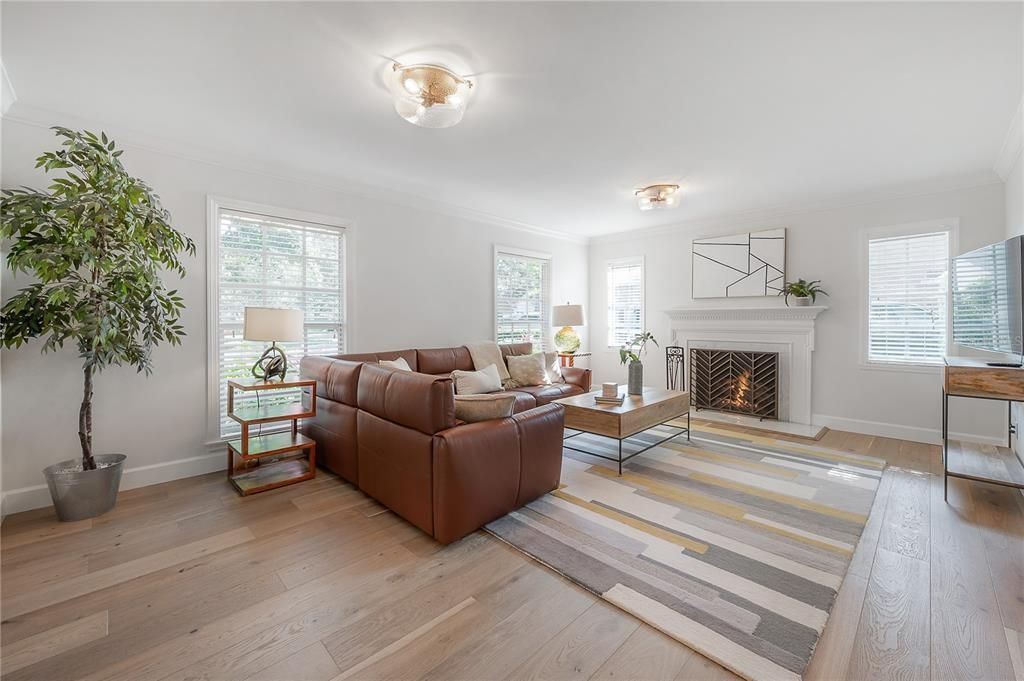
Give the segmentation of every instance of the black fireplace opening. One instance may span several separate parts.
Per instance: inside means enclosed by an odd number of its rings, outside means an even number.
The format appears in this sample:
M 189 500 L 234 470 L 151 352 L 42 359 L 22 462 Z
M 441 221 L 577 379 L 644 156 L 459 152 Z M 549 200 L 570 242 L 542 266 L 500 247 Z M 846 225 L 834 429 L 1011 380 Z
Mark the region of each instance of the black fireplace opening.
M 691 403 L 697 410 L 706 409 L 752 416 L 762 419 L 778 419 L 779 356 L 778 352 L 760 352 L 690 348 L 690 385 Z

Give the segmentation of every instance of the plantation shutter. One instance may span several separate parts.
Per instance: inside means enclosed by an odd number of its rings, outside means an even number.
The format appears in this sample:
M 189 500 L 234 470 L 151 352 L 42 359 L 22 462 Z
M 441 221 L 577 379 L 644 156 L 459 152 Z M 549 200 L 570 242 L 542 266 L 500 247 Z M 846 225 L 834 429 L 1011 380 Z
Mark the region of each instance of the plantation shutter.
M 229 437 L 239 434 L 239 425 L 226 417 L 226 381 L 232 378 L 251 378 L 250 369 L 269 343 L 243 340 L 244 307 L 255 306 L 301 309 L 304 313 L 304 339 L 300 342 L 278 343 L 288 356 L 289 377 L 297 377 L 299 360 L 306 354 L 336 354 L 344 352 L 345 324 L 344 288 L 345 238 L 344 229 L 235 210 L 220 209 L 218 216 L 218 364 L 220 436 Z M 283 401 L 295 398 L 284 391 L 272 391 L 263 400 Z
M 535 350 L 548 349 L 550 345 L 550 259 L 530 256 L 515 253 L 498 251 L 495 260 L 495 334 L 498 343 L 533 342 Z
M 617 347 L 627 344 L 638 334 L 642 333 L 644 324 L 643 313 L 643 262 L 638 258 L 629 260 L 609 262 L 607 269 L 608 333 L 608 347 Z
M 949 232 L 942 232 L 873 239 L 868 242 L 869 303 L 868 316 L 868 361 L 919 364 L 940 364 L 946 352 L 947 338 L 947 305 L 949 250 Z

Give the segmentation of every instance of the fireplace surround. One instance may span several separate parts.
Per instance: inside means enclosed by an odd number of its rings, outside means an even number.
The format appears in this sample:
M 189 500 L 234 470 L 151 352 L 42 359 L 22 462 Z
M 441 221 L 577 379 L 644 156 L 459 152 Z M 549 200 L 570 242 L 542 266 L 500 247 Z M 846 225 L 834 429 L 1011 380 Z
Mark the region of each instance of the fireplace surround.
M 691 400 L 695 410 L 706 409 L 742 414 L 764 419 L 778 420 L 779 416 L 779 353 L 701 348 L 690 348 L 690 384 Z

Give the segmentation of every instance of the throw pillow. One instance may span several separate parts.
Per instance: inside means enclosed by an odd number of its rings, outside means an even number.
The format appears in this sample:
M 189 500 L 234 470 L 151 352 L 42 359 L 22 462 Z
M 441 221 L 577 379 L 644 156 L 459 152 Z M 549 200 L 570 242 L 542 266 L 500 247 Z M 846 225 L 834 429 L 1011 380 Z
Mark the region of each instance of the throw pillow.
M 380 360 L 379 365 L 383 367 L 406 371 L 411 371 L 411 368 L 408 363 L 404 358 L 400 357 L 394 360 Z
M 454 383 L 456 394 L 465 395 L 482 394 L 501 390 L 502 384 L 496 365 L 491 364 L 481 371 L 470 371 L 456 370 L 452 372 L 451 376 Z
M 556 351 L 544 352 L 544 356 L 546 379 L 546 383 L 552 384 L 565 383 L 565 379 L 562 375 L 561 370 L 560 360 Z
M 457 419 L 470 423 L 487 420 L 508 417 L 512 415 L 516 396 L 509 394 L 499 394 L 497 395 L 456 395 L 454 399 L 455 415 Z
M 547 376 L 544 353 L 536 353 L 528 355 L 507 356 L 508 368 L 512 379 L 518 386 L 530 386 L 545 385 Z

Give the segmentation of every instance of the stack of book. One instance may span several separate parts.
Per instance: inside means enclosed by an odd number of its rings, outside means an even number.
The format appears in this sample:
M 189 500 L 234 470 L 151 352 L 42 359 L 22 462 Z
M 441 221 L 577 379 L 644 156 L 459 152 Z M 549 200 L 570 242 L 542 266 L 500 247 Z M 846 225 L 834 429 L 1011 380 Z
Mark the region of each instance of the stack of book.
M 623 396 L 618 393 L 618 385 L 615 383 L 604 383 L 602 386 L 602 394 L 595 396 L 595 404 L 621 405 L 623 402 Z

